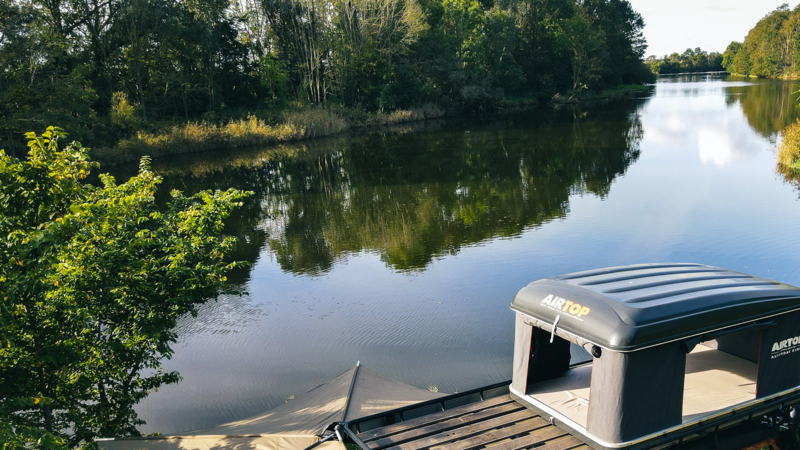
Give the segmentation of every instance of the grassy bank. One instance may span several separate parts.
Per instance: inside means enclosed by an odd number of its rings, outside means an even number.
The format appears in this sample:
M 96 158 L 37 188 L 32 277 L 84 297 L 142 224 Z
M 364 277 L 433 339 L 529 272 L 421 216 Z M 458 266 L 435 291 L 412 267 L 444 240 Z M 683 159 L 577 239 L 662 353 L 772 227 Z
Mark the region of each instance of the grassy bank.
M 779 170 L 790 172 L 800 172 L 800 120 L 786 127 L 782 133 L 782 142 L 779 149 L 778 156 L 778 162 Z
M 137 161 L 143 156 L 158 157 L 273 144 L 335 135 L 346 131 L 401 124 L 443 117 L 446 113 L 443 108 L 433 105 L 428 105 L 415 109 L 394 111 L 390 113 L 371 113 L 339 107 L 320 108 L 308 107 L 287 111 L 276 116 L 268 113 L 247 115 L 241 118 L 187 122 L 169 125 L 156 126 L 146 131 L 134 131 L 131 136 L 122 139 L 112 146 L 95 148 L 92 152 L 92 157 L 105 164 L 114 164 Z M 650 87 L 643 85 L 623 85 L 597 92 L 581 92 L 572 96 L 555 95 L 551 102 L 555 106 L 576 103 L 633 97 L 647 91 Z M 539 106 L 538 98 L 513 98 L 498 102 L 495 106 L 497 112 L 521 111 Z
M 139 131 L 129 138 L 123 139 L 112 147 L 95 149 L 92 153 L 94 158 L 108 164 L 136 161 L 146 155 L 156 158 L 160 156 L 192 153 L 251 146 L 271 144 L 333 135 L 352 129 L 391 125 L 440 117 L 444 116 L 444 110 L 436 106 L 428 105 L 417 109 L 396 111 L 387 114 L 379 113 L 370 114 L 339 108 L 309 108 L 287 112 L 276 118 L 263 118 L 256 115 L 250 115 L 241 119 L 232 119 L 222 123 L 208 122 L 192 122 L 176 125 L 151 132 Z

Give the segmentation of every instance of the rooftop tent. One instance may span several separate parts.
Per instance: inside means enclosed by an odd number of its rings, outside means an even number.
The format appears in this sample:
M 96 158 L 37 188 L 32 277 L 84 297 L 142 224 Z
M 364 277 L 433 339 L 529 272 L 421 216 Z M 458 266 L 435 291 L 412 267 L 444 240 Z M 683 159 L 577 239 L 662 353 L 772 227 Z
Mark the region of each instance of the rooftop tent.
M 800 288 L 720 268 L 696 264 L 644 264 L 581 272 L 538 280 L 520 290 L 510 306 L 517 316 L 511 395 L 530 408 L 549 417 L 596 448 L 636 448 L 649 439 L 666 438 L 732 414 L 800 396 Z M 570 368 L 568 354 L 570 343 L 580 346 L 592 355 L 592 363 Z
M 384 377 L 371 370 L 358 364 L 330 381 L 313 389 L 304 395 L 259 415 L 207 429 L 156 438 L 120 438 L 98 441 L 100 450 L 171 450 L 184 449 L 213 450 L 225 448 L 271 450 L 283 450 L 304 449 L 319 441 L 332 424 L 346 421 L 432 399 L 443 395 L 407 385 Z M 341 443 L 328 441 L 314 448 L 321 450 L 344 449 Z

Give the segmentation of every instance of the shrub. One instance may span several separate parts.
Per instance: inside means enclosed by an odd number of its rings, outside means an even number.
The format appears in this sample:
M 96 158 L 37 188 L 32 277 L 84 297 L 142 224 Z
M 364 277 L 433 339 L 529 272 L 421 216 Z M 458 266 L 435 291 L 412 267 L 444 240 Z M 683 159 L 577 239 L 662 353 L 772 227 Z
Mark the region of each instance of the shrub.
M 778 155 L 778 164 L 786 169 L 800 171 L 800 121 L 797 122 L 786 127 L 782 133 L 782 141 Z
M 141 121 L 138 116 L 139 105 L 130 103 L 126 94 L 122 92 L 116 92 L 112 94 L 110 118 L 113 124 L 125 131 L 132 131 L 141 128 Z
M 72 448 L 92 445 L 94 437 L 140 435 L 135 426 L 143 424 L 133 407 L 159 387 L 179 381 L 179 373 L 162 371 L 161 361 L 172 356 L 176 321 L 185 314 L 195 314 L 198 305 L 232 290 L 227 283 L 226 274 L 242 264 L 225 260 L 236 240 L 224 234 L 224 221 L 249 193 L 232 190 L 203 191 L 188 197 L 174 189 L 167 205 L 158 205 L 155 194 L 162 180 L 153 173 L 146 158 L 141 161 L 139 174 L 120 184 L 108 174 L 100 174 L 98 184 L 85 182 L 97 164 L 88 160 L 88 151 L 77 142 L 62 147 L 57 142 L 67 134 L 51 126 L 44 134 L 26 133 L 30 150 L 24 161 L 0 153 L 0 263 L 2 270 L 0 318 L 0 448 L 59 448 L 65 438 Z
M 347 121 L 340 115 L 328 109 L 322 109 L 314 108 L 297 111 L 293 111 L 286 114 L 284 118 L 285 124 L 297 133 L 297 138 L 309 138 L 332 135 L 344 131 L 349 127 Z

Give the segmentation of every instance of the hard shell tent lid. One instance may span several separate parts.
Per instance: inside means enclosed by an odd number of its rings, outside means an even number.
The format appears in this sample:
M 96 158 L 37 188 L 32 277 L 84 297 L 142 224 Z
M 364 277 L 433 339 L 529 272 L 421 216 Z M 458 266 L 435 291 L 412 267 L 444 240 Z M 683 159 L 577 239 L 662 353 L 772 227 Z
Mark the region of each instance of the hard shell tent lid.
M 580 272 L 541 279 L 530 284 L 519 291 L 511 304 L 511 309 L 549 324 L 556 323 L 556 327 L 600 346 L 616 351 L 631 351 L 755 321 L 800 308 L 800 288 L 774 281 L 724 269 L 700 264 L 665 263 L 632 265 Z
M 357 364 L 337 377 L 299 397 L 259 415 L 207 429 L 154 438 L 120 438 L 98 441 L 100 450 L 159 450 L 240 448 L 274 450 L 303 449 L 318 441 L 331 424 L 350 420 L 432 399 L 443 395 L 386 378 L 367 368 Z M 324 443 L 329 447 L 334 443 Z

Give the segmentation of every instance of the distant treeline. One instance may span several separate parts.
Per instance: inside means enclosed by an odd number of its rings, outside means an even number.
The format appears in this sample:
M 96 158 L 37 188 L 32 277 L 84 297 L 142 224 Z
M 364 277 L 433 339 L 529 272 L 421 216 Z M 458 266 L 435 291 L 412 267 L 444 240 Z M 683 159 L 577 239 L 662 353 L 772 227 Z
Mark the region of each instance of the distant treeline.
M 333 105 L 369 112 L 387 112 L 431 104 L 450 112 L 486 110 L 504 98 L 549 98 L 556 94 L 647 81 L 650 74 L 642 60 L 646 45 L 642 33 L 643 21 L 627 0 L 259 0 L 70 0 L 0 0 L 0 148 L 25 132 L 56 123 L 91 146 L 110 145 L 141 130 L 153 132 L 192 121 L 218 123 L 246 117 L 249 112 L 272 124 L 280 122 L 280 110 Z
M 646 63 L 653 73 L 658 74 L 668 74 L 692 72 L 700 72 L 721 71 L 725 70 L 722 65 L 723 55 L 717 52 L 713 52 L 709 53 L 698 48 L 694 49 L 687 49 L 683 54 L 675 53 L 658 58 L 654 56 L 647 57 Z
M 760 20 L 747 35 L 743 43 L 733 41 L 728 47 L 723 56 L 723 65 L 727 71 L 734 74 L 763 77 L 778 78 L 796 78 L 800 72 L 800 5 L 792 10 L 785 4 Z

